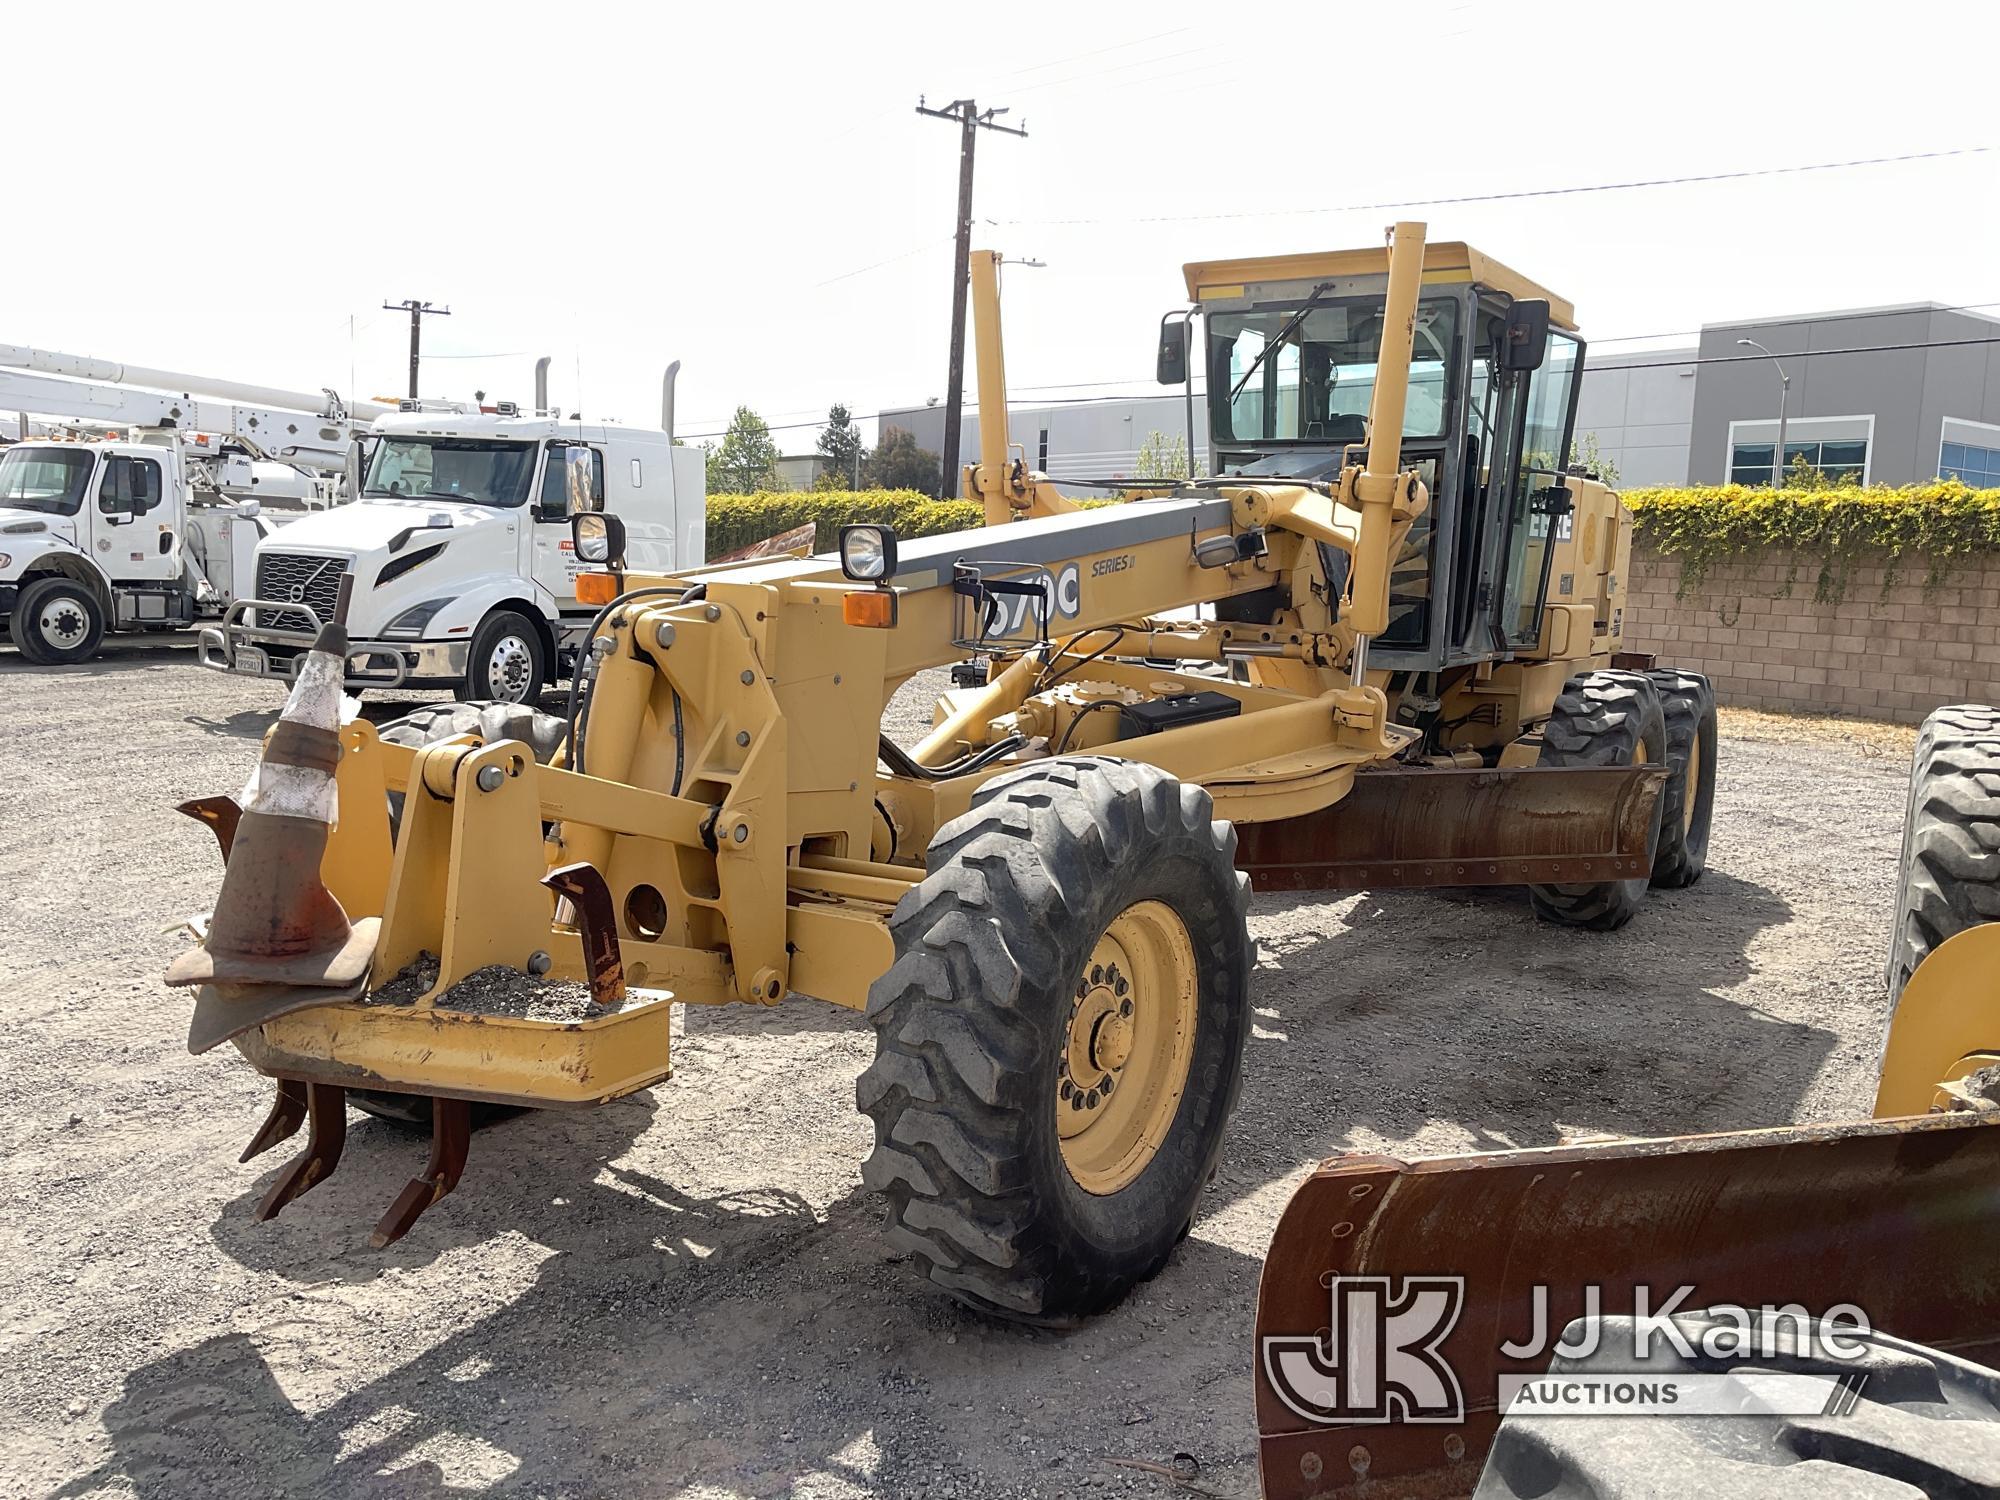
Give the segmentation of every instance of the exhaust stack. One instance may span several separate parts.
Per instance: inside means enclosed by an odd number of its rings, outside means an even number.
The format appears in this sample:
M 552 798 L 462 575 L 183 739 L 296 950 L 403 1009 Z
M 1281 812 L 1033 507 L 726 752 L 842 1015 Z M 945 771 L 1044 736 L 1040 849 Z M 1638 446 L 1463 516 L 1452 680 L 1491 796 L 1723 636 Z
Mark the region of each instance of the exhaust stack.
M 544 355 L 538 359 L 535 366 L 534 385 L 534 410 L 538 415 L 549 410 L 548 391 L 548 373 L 553 357 Z
M 675 382 L 681 362 L 675 359 L 668 366 L 663 377 L 662 392 L 662 412 L 661 427 L 671 440 L 674 434 L 675 414 Z

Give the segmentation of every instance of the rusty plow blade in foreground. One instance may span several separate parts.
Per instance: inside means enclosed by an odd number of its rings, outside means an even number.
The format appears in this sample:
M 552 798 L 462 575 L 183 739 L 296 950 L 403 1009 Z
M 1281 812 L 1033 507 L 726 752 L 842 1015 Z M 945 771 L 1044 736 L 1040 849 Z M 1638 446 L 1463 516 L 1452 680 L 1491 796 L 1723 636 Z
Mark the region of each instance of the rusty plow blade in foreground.
M 1798 1306 L 1816 1316 L 1844 1303 L 1859 1308 L 1875 1329 L 1989 1363 L 2000 1350 L 2000 1114 L 1958 1113 L 1402 1161 L 1373 1155 L 1330 1159 L 1302 1184 L 1282 1215 L 1261 1279 L 1256 1322 L 1256 1395 L 1262 1492 L 1268 1500 L 1334 1496 L 1459 1497 L 1473 1492 L 1496 1427 L 1499 1377 L 1545 1371 L 1560 1330 L 1587 1310 L 1586 1287 L 1596 1287 L 1603 1316 L 1634 1314 L 1642 1287 L 1654 1314 L 1683 1286 L 1692 1288 L 1671 1311 Z M 1464 1278 L 1459 1315 L 1435 1346 L 1463 1392 L 1463 1422 L 1354 1421 L 1323 1400 L 1343 1374 L 1329 1339 L 1340 1277 L 1391 1277 L 1389 1296 L 1407 1276 Z M 1546 1343 L 1532 1357 L 1512 1358 L 1501 1346 L 1534 1342 L 1537 1288 L 1546 1288 Z
M 1584 884 L 1649 876 L 1654 823 L 1668 773 L 1664 766 L 1462 769 L 1397 766 L 1360 772 L 1344 799 L 1314 814 L 1269 822 L 1238 824 L 1237 864 L 1261 891 L 1513 884 Z

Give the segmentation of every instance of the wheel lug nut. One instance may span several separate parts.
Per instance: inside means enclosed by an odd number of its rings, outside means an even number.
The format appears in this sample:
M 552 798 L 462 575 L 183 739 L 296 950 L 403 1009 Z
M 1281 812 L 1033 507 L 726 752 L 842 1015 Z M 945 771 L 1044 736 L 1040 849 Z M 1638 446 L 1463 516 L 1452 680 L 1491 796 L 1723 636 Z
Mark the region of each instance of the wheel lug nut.
M 1093 985 L 1104 983 L 1104 967 L 1095 964 L 1091 969 L 1090 980 Z
M 1080 1111 L 1084 1106 L 1084 1095 L 1080 1092 L 1073 1092 L 1070 1098 L 1070 1106 L 1073 1111 Z
M 1114 1080 L 1112 1076 L 1108 1075 L 1100 1082 L 1099 1089 L 1103 1096 L 1108 1097 L 1112 1091 Z
M 1121 1001 L 1120 1006 L 1120 1015 L 1128 1017 L 1133 1013 L 1133 1003 L 1129 998 Z
M 1059 1097 L 1063 1099 L 1069 1099 L 1074 1092 L 1074 1086 L 1068 1078 L 1064 1076 L 1059 1085 Z
M 1099 1102 L 1099 1095 L 1097 1090 L 1093 1089 L 1086 1094 L 1084 1100 L 1086 1107 L 1095 1109 Z
M 1121 996 L 1127 995 L 1129 988 L 1129 983 L 1120 975 L 1116 980 L 1115 987 L 1116 993 Z

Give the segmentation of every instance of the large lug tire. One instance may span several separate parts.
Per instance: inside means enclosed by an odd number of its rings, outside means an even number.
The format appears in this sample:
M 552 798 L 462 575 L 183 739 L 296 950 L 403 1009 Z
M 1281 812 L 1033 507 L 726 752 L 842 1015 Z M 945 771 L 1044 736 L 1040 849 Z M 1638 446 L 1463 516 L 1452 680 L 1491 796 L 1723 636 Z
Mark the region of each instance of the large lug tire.
M 973 1307 L 1008 1318 L 1062 1325 L 1106 1308 L 1159 1269 L 1190 1226 L 1239 1089 L 1253 951 L 1247 925 L 1248 880 L 1234 869 L 1234 827 L 1214 820 L 1209 794 L 1150 766 L 1098 757 L 1053 760 L 993 779 L 930 846 L 928 877 L 900 901 L 890 924 L 897 959 L 871 990 L 867 1014 L 877 1033 L 877 1056 L 858 1082 L 857 1102 L 876 1127 L 863 1179 L 888 1202 L 891 1236 L 929 1279 Z
M 474 734 L 489 743 L 503 739 L 514 739 L 530 746 L 537 761 L 547 765 L 565 740 L 565 722 L 560 718 L 516 703 L 463 701 L 429 705 L 379 727 L 377 736 L 382 742 L 416 749 L 448 739 Z M 372 1116 L 428 1130 L 431 1122 L 430 1097 L 352 1088 L 346 1097 L 359 1109 Z M 518 1107 L 476 1102 L 472 1106 L 472 1123 L 476 1127 L 519 1114 Z M 392 834 L 399 827 L 402 795 L 390 793 Z
M 1899 883 L 1885 977 L 1892 1011 L 1912 973 L 1929 953 L 1959 931 L 2000 919 L 2000 708 L 1970 704 L 1939 708 L 1924 722 L 1916 745 L 1905 815 Z
M 1661 698 L 1666 731 L 1667 759 L 1672 775 L 1662 795 L 1661 831 L 1650 883 L 1657 888 L 1684 888 L 1696 882 L 1705 869 L 1712 820 L 1717 761 L 1718 725 L 1713 685 L 1704 675 L 1666 668 L 1648 673 Z
M 36 665 L 54 666 L 79 664 L 93 656 L 101 643 L 105 626 L 104 611 L 90 586 L 60 575 L 30 581 L 19 593 L 10 622 L 11 634 L 23 658 Z
M 468 698 L 514 704 L 532 704 L 540 697 L 550 679 L 547 649 L 538 624 L 511 610 L 497 610 L 481 621 L 470 641 L 466 683 Z
M 1554 1359 L 1551 1385 L 1587 1376 L 1612 1385 L 1661 1386 L 1678 1377 L 1781 1373 L 1847 1381 L 1853 1404 L 1838 1415 L 1766 1415 L 1754 1399 L 1740 1412 L 1722 1417 L 1662 1414 L 1624 1419 L 1563 1414 L 1504 1416 L 1489 1453 L 1473 1500 L 1546 1500 L 1550 1497 L 1701 1497 L 1707 1500 L 1767 1500 L 1780 1496 L 1813 1496 L 1836 1500 L 1888 1500 L 1893 1497 L 1990 1495 L 2000 1460 L 2000 1372 L 1882 1333 L 1856 1333 L 1850 1323 L 1831 1329 L 1836 1344 L 1861 1346 L 1853 1359 L 1824 1348 L 1826 1325 L 1805 1319 L 1812 1334 L 1796 1339 L 1788 1321 L 1768 1349 L 1717 1344 L 1720 1356 L 1703 1351 L 1701 1337 L 1731 1339 L 1739 1323 L 1696 1311 L 1669 1320 L 1692 1354 L 1683 1356 L 1663 1331 L 1654 1335 L 1646 1358 L 1633 1357 L 1632 1318 L 1605 1318 L 1595 1354 Z
M 1622 766 L 1667 763 L 1667 732 L 1658 689 L 1644 673 L 1620 670 L 1598 670 L 1576 674 L 1566 685 L 1544 730 L 1540 766 Z M 1621 927 L 1633 917 L 1646 897 L 1659 845 L 1660 817 L 1656 811 L 1645 850 L 1643 874 L 1635 878 L 1578 885 L 1530 885 L 1529 892 L 1536 915 L 1557 924 L 1602 931 Z M 1663 811 L 1664 797 L 1655 806 Z

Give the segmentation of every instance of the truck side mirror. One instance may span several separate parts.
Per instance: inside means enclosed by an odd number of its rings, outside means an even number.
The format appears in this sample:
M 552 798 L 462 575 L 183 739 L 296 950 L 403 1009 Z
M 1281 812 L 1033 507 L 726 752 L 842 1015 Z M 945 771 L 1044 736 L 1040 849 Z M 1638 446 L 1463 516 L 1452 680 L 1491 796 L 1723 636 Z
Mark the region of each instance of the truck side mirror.
M 344 458 L 343 475 L 347 499 L 351 501 L 360 499 L 364 478 L 363 447 L 359 438 L 349 442 Z
M 1188 377 L 1189 325 L 1186 315 L 1181 313 L 1169 313 L 1161 321 L 1156 362 L 1156 378 L 1161 385 L 1174 385 L 1185 383 Z
M 1545 357 L 1550 319 L 1550 304 L 1544 299 L 1520 299 L 1512 303 L 1506 316 L 1500 362 L 1501 369 L 1508 371 L 1532 371 L 1540 367 Z
M 597 511 L 600 507 L 594 492 L 594 468 L 592 450 L 581 446 L 564 448 L 567 509 L 572 517 Z
M 571 519 L 573 553 L 580 562 L 618 572 L 623 566 L 625 549 L 625 531 L 620 517 L 599 512 L 574 514 Z

